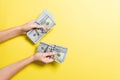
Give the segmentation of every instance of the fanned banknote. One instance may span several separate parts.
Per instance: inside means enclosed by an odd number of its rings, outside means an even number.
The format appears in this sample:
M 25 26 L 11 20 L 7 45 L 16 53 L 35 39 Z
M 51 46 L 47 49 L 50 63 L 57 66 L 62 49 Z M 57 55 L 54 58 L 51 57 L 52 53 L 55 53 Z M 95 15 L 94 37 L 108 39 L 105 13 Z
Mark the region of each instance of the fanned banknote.
M 39 18 L 36 20 L 34 24 L 40 25 L 40 28 L 38 29 L 33 29 L 27 32 L 27 35 L 32 42 L 35 43 L 39 41 L 51 28 L 55 25 L 54 18 L 53 17 L 48 11 L 44 10 L 41 14 Z
M 37 52 L 42 53 L 44 54 L 48 52 L 52 52 L 54 54 L 55 52 L 55 55 L 53 59 L 57 62 L 61 63 L 64 62 L 67 52 L 68 49 L 64 47 L 55 45 L 54 44 L 50 44 L 42 42 L 41 41 L 38 47 Z

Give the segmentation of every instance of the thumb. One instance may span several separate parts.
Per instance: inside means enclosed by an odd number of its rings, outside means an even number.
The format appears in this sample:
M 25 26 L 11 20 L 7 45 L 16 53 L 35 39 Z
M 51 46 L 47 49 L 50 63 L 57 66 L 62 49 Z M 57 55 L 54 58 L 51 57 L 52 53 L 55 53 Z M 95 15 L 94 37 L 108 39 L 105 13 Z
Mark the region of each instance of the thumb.
M 50 63 L 54 61 L 54 59 L 50 58 L 49 59 L 48 63 Z
M 46 56 L 54 56 L 56 54 L 50 53 L 46 53 Z
M 33 26 L 32 24 L 32 28 L 40 28 L 40 25 L 38 25 L 34 24 Z

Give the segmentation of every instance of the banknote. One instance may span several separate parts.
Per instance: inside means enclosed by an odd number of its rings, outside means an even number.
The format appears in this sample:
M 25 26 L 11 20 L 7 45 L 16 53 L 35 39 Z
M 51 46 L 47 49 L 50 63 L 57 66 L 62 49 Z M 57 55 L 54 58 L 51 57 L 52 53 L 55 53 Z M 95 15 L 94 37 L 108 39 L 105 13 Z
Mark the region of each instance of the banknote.
M 44 10 L 41 14 L 39 18 L 36 20 L 34 24 L 36 25 L 40 25 L 40 28 L 38 29 L 33 29 L 27 32 L 27 35 L 30 40 L 34 43 L 38 42 L 48 31 L 49 33 L 49 29 L 50 31 L 54 25 L 56 25 L 54 21 L 54 17 L 46 10 Z
M 55 61 L 60 63 L 64 62 L 64 61 L 66 57 L 67 51 L 68 49 L 64 47 L 52 44 L 49 44 L 44 42 L 40 42 L 40 43 L 37 49 L 37 52 L 45 54 L 45 53 L 52 52 L 54 55 L 55 53 L 54 59 Z

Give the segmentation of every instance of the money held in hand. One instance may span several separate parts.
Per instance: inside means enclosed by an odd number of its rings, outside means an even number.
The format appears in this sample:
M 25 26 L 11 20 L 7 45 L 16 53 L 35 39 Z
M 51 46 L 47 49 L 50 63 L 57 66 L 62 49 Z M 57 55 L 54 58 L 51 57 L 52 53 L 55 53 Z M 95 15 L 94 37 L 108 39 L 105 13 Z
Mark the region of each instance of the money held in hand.
M 42 54 L 43 53 L 44 54 L 50 52 L 51 52 L 56 55 L 54 57 L 53 59 L 57 62 L 61 63 L 64 62 L 67 52 L 68 49 L 64 47 L 55 45 L 54 44 L 50 44 L 42 42 L 41 41 L 38 47 L 37 52 L 38 52 Z
M 41 14 L 39 18 L 36 20 L 34 24 L 40 25 L 40 28 L 38 29 L 33 29 L 27 32 L 27 35 L 30 40 L 34 43 L 38 42 L 51 28 L 55 25 L 54 18 L 53 17 L 48 11 L 44 10 Z

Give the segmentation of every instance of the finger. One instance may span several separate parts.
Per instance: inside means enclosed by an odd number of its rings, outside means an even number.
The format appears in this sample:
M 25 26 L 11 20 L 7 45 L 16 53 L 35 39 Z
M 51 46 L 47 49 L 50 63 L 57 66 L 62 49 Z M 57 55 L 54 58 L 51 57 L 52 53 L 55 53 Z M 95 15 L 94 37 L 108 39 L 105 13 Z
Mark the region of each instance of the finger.
M 51 53 L 47 53 L 44 55 L 49 56 L 54 56 L 56 54 Z
M 36 25 L 35 28 L 40 28 L 40 25 Z

